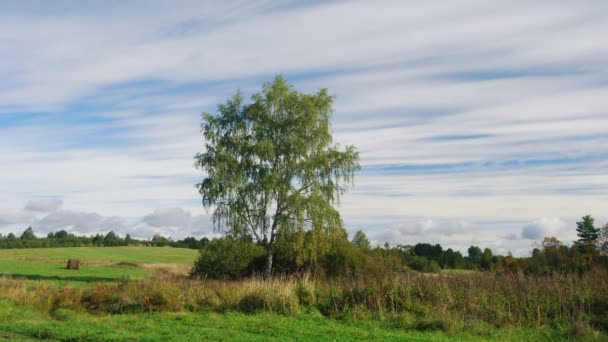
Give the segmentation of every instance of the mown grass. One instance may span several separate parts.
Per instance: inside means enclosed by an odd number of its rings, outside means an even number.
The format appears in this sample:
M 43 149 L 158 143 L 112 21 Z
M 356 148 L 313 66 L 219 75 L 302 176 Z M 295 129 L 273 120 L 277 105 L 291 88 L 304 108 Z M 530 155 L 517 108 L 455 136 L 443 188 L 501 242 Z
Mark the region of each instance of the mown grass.
M 58 285 L 64 285 L 87 286 L 92 283 L 99 282 L 115 282 L 126 279 L 141 279 L 154 273 L 154 269 L 165 268 L 176 268 L 176 265 L 186 269 L 190 268 L 196 256 L 196 251 L 188 249 L 176 248 L 122 247 L 77 247 L 75 248 L 49 248 L 0 250 L 0 275 L 34 281 L 51 281 Z M 81 270 L 66 270 L 66 261 L 71 258 L 81 260 Z
M 35 281 L 51 281 L 61 285 L 73 283 L 86 283 L 99 282 L 116 281 L 126 278 L 140 279 L 147 275 L 153 273 L 149 270 L 134 268 L 128 268 L 120 266 L 105 266 L 83 265 L 80 270 L 67 270 L 65 263 L 36 262 L 20 260 L 0 260 L 0 275 L 21 279 L 25 279 Z
M 192 264 L 196 258 L 198 252 L 195 250 L 182 248 L 142 247 L 73 247 L 69 248 L 46 248 L 24 249 L 6 249 L 0 250 L 0 260 L 23 260 L 53 262 L 63 262 L 69 259 L 80 259 L 86 263 L 96 262 L 101 263 L 116 263 L 121 262 L 144 263 L 183 263 Z

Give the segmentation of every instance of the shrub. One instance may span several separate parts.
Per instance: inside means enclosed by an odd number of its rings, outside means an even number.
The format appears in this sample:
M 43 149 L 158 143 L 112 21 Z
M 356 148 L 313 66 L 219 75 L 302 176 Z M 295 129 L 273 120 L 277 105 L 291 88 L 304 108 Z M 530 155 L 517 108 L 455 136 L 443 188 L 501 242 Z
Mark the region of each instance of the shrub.
M 353 245 L 347 239 L 335 239 L 332 250 L 323 258 L 322 264 L 327 276 L 331 277 L 344 276 L 350 276 L 360 274 L 366 269 L 368 261 L 366 254 L 359 248 Z
M 192 270 L 192 275 L 196 277 L 206 277 L 214 279 L 238 279 L 243 277 L 252 275 L 259 267 L 260 261 L 264 256 L 264 248 L 250 241 L 242 239 L 235 239 L 231 237 L 224 237 L 211 241 L 202 248 Z
M 439 265 L 435 260 L 431 260 L 425 257 L 414 257 L 412 261 L 409 265 L 411 268 L 417 271 L 424 272 L 438 273 L 441 269 Z

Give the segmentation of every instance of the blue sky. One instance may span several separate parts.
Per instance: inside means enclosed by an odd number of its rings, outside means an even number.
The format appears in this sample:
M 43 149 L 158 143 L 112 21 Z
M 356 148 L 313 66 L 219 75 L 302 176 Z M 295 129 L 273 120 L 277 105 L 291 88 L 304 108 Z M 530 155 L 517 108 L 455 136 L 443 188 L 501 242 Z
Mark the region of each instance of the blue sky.
M 193 157 L 204 145 L 199 130 L 201 112 L 210 111 L 239 89 L 249 95 L 280 72 L 302 92 L 326 88 L 336 96 L 333 130 L 336 142 L 358 146 L 363 167 L 356 179 L 356 187 L 344 197 L 340 208 L 349 231 L 363 229 L 375 243 L 412 244 L 426 240 L 464 251 L 471 244 L 491 247 L 496 252 L 526 255 L 544 235 L 555 235 L 568 242 L 575 238 L 575 220 L 588 213 L 597 217 L 600 224 L 608 221 L 608 116 L 608 4 L 604 1 L 515 1 L 503 2 L 469 1 L 317 2 L 133 2 L 100 1 L 77 4 L 70 2 L 2 4 L 0 20 L 0 233 L 19 232 L 30 224 L 39 235 L 63 228 L 82 234 L 111 230 L 146 238 L 158 233 L 173 237 L 215 235 L 194 186 L 202 175 L 193 168 Z

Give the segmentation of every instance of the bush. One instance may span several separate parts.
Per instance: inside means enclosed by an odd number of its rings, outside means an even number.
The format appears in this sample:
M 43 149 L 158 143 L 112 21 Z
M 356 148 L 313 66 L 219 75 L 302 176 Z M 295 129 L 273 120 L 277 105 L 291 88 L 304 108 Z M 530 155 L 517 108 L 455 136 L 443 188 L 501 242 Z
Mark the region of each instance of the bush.
M 322 265 L 328 277 L 351 276 L 364 273 L 367 267 L 368 259 L 365 253 L 359 248 L 353 245 L 347 239 L 335 239 L 332 247 L 333 249 L 323 258 Z
M 441 268 L 438 263 L 434 260 L 429 260 L 428 258 L 424 257 L 414 257 L 413 261 L 408 265 L 413 269 L 417 271 L 424 272 L 436 273 L 440 272 Z
M 192 271 L 192 275 L 196 277 L 206 277 L 214 279 L 238 279 L 243 277 L 252 275 L 255 271 L 259 270 L 259 266 L 263 260 L 265 253 L 264 248 L 250 241 L 242 239 L 235 239 L 231 237 L 225 237 L 212 240 L 201 249 Z

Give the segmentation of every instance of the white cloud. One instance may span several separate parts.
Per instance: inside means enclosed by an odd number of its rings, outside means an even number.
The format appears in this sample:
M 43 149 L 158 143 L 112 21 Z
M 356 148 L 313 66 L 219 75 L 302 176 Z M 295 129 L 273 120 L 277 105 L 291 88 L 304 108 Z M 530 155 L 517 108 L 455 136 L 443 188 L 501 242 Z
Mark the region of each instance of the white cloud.
M 569 237 L 573 234 L 567 234 L 568 226 L 567 222 L 559 218 L 550 218 L 544 217 L 538 219 L 523 227 L 521 235 L 524 239 L 537 240 L 542 240 L 546 236 L 554 236 L 561 237 L 565 235 Z
M 161 232 L 168 232 L 172 236 L 190 236 L 213 235 L 213 229 L 211 220 L 209 215 L 199 215 L 193 216 L 190 212 L 185 210 L 182 208 L 160 208 L 162 209 L 157 209 L 142 218 L 142 222 L 153 228 L 157 229 Z
M 97 213 L 89 212 L 66 211 L 62 210 L 60 211 L 52 212 L 36 222 L 33 227 L 36 232 L 47 233 L 52 231 L 65 230 L 78 234 L 84 234 L 86 235 L 100 233 L 106 233 L 112 230 L 116 232 L 120 232 L 124 230 L 125 226 L 123 219 L 116 217 L 105 217 Z
M 180 208 L 169 208 L 165 209 L 156 209 L 154 212 L 143 217 L 143 221 L 151 226 L 156 227 L 186 227 L 190 222 L 191 218 L 191 214 Z
M 19 210 L 15 211 L 15 210 L 11 211 L 7 210 L 6 211 L 2 210 L 4 211 L 0 211 L 0 226 L 7 225 L 22 224 L 26 224 L 33 218 L 32 214 L 25 211 Z
M 27 202 L 24 209 L 28 211 L 39 212 L 43 213 L 57 211 L 63 205 L 63 201 L 59 199 L 41 199 L 39 200 L 31 200 Z
M 381 229 L 368 229 L 369 233 L 375 243 L 381 245 L 385 242 L 404 244 L 410 244 L 414 241 L 419 242 L 426 242 L 443 241 L 453 239 L 459 239 L 453 235 L 460 235 L 460 238 L 464 237 L 469 238 L 471 233 L 475 228 L 468 221 L 456 219 L 427 218 L 418 219 L 404 218 L 404 222 L 393 224 L 384 224 Z

